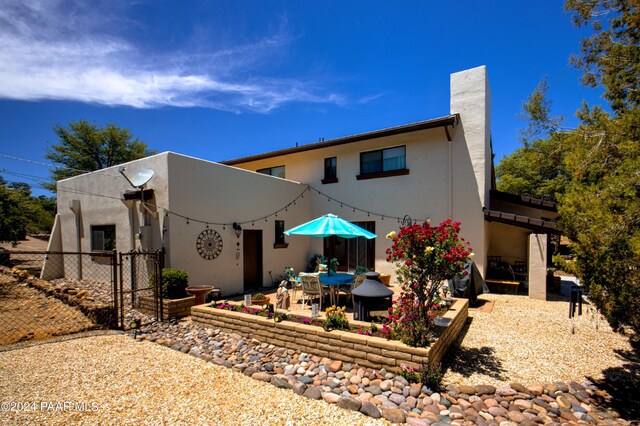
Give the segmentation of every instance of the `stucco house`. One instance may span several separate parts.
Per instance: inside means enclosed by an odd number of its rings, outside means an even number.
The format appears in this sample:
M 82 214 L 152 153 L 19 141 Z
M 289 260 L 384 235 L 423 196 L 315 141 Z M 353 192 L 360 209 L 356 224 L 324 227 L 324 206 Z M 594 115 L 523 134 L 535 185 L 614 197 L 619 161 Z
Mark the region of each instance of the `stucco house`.
M 485 66 L 451 74 L 450 113 L 445 116 L 399 126 L 217 163 L 168 152 L 58 182 L 58 214 L 50 243 L 52 249 L 89 252 L 115 248 L 119 251 L 166 249 L 166 266 L 188 270 L 192 285 L 213 284 L 225 294 L 237 294 L 270 283 L 269 271 L 279 275 L 286 265 L 303 272 L 311 255 L 318 253 L 336 257 L 343 269 L 354 269 L 358 265 L 393 274 L 393 266 L 386 261 L 385 251 L 391 243 L 383 236 L 399 227 L 402 221 L 431 219 L 434 224 L 450 217 L 462 223 L 462 234 L 471 243 L 479 270 L 486 275 L 489 259 L 500 255 L 505 262 L 525 262 L 531 297 L 544 297 L 548 233 L 554 232 L 552 208 L 534 200 L 516 200 L 495 190 L 490 129 L 491 96 Z M 379 238 L 372 240 L 284 236 L 283 231 L 327 213 L 334 213 L 377 234 Z M 122 166 L 128 170 L 151 169 L 155 174 L 142 190 L 134 190 L 119 171 Z

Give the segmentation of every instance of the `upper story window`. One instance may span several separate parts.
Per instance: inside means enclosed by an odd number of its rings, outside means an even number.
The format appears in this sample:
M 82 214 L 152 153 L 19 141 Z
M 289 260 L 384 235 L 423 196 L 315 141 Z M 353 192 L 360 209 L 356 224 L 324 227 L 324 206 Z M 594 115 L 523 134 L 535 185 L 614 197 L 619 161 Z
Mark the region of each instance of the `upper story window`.
M 98 226 L 91 226 L 91 251 L 110 251 L 115 249 L 116 245 L 116 229 L 115 225 L 102 225 Z
M 394 176 L 407 174 L 410 172 L 406 168 L 406 146 L 395 147 L 372 151 L 364 152 L 360 153 L 360 175 L 357 176 L 357 179 L 365 179 L 381 177 Z
M 330 157 L 324 159 L 324 178 L 322 181 L 323 184 L 332 183 L 338 182 L 337 173 L 337 157 Z
M 285 166 L 279 166 L 275 167 L 272 167 L 268 168 L 258 169 L 257 172 L 260 173 L 277 177 L 281 178 L 285 178 Z

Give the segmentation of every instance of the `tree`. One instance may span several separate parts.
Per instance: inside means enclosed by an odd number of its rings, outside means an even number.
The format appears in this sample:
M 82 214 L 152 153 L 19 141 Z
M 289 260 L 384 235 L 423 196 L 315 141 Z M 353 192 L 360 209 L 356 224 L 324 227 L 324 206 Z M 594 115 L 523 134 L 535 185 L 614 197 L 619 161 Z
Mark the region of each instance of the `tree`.
M 4 179 L 0 179 L 0 241 L 9 241 L 16 244 L 19 240 L 24 240 L 28 233 L 48 233 L 52 229 L 55 211 L 55 200 L 44 196 L 34 197 L 30 195 L 31 189 L 29 184 L 22 182 L 12 182 L 8 184 Z
M 630 331 L 634 341 L 640 336 L 640 198 L 635 185 L 640 182 L 640 111 L 637 107 L 627 110 L 617 117 L 611 117 L 600 108 L 589 109 L 585 107 L 579 114 L 584 124 L 570 134 L 571 156 L 567 156 L 565 166 L 572 180 L 566 192 L 560 199 L 559 210 L 562 229 L 573 242 L 572 249 L 576 257 L 576 266 L 578 275 L 585 286 L 592 301 L 616 331 Z
M 600 85 L 605 89 L 604 97 L 609 101 L 612 108 L 618 112 L 625 109 L 638 107 L 640 103 L 640 48 L 640 0 L 566 0 L 565 10 L 573 11 L 573 23 L 578 26 L 591 25 L 595 34 L 581 41 L 581 54 L 572 56 L 570 61 L 583 71 L 582 82 L 593 87 Z
M 21 202 L 22 195 L 18 191 L 7 188 L 5 185 L 0 185 L 0 242 L 11 242 L 15 244 L 20 240 L 25 238 L 27 230 L 27 217 L 25 212 L 22 207 Z
M 85 120 L 79 120 L 71 123 L 66 128 L 59 124 L 54 125 L 53 129 L 59 139 L 59 143 L 48 148 L 45 157 L 61 167 L 51 170 L 51 177 L 57 181 L 88 172 L 101 169 L 145 157 L 154 153 L 148 149 L 146 144 L 133 136 L 129 130 L 121 128 L 114 124 L 108 124 L 103 128 L 99 128 Z M 55 191 L 55 184 L 47 185 L 48 189 Z
M 527 128 L 521 132 L 521 139 L 523 146 L 510 155 L 503 158 L 496 168 L 497 188 L 502 191 L 544 199 L 552 201 L 556 201 L 559 194 L 563 193 L 568 181 L 568 177 L 562 166 L 566 152 L 563 141 L 566 137 L 563 133 L 558 132 L 563 117 L 551 116 L 551 102 L 547 99 L 548 84 L 545 77 L 538 85 L 527 101 L 523 106 L 521 117 L 528 122 Z
M 545 126 L 538 125 L 549 121 L 548 103 L 538 95 L 530 97 L 531 108 L 524 108 L 536 129 L 551 130 L 535 141 L 523 140 L 524 146 L 502 161 L 497 170 L 499 188 L 534 196 L 552 192 L 558 203 L 560 227 L 571 240 L 575 259 L 575 270 L 591 300 L 615 330 L 630 332 L 632 342 L 639 343 L 640 333 L 640 195 L 636 187 L 640 182 L 640 96 L 637 89 L 640 82 L 640 60 L 638 43 L 640 32 L 640 2 L 636 0 L 566 0 L 565 9 L 574 11 L 574 23 L 579 26 L 591 23 L 596 34 L 582 41 L 582 55 L 571 60 L 584 71 L 582 81 L 589 86 L 601 85 L 613 111 L 613 117 L 602 108 L 585 105 L 576 113 L 582 124 L 575 130 L 559 132 L 552 122 Z

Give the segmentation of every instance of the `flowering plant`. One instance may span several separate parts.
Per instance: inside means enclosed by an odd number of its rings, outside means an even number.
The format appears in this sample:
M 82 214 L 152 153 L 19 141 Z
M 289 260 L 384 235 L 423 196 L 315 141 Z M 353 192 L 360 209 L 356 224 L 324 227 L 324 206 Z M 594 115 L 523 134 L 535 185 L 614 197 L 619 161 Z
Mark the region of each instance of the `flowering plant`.
M 370 336 L 374 334 L 374 333 L 378 331 L 378 328 L 374 322 L 372 322 L 370 326 L 365 328 L 361 328 L 357 330 L 358 334 Z
M 324 325 L 325 329 L 343 329 L 348 330 L 349 328 L 348 320 L 344 312 L 345 312 L 346 307 L 338 307 L 334 305 L 325 309 L 325 321 Z
M 429 344 L 429 330 L 437 309 L 438 291 L 444 281 L 462 272 L 468 259 L 473 256 L 469 243 L 459 237 L 460 223 L 448 219 L 433 228 L 429 221 L 419 224 L 414 224 L 402 227 L 398 233 L 392 232 L 386 236 L 393 241 L 392 247 L 387 250 L 387 261 L 394 262 L 397 266 L 397 280 L 401 285 L 402 293 L 390 309 L 389 321 L 382 333 L 390 337 L 400 338 L 404 343 L 414 346 L 424 346 Z
M 243 304 L 237 305 L 228 304 L 226 301 L 221 303 L 212 303 L 211 306 L 215 308 L 220 309 L 238 312 L 265 317 L 268 318 L 273 318 L 274 313 L 266 309 L 248 307 Z

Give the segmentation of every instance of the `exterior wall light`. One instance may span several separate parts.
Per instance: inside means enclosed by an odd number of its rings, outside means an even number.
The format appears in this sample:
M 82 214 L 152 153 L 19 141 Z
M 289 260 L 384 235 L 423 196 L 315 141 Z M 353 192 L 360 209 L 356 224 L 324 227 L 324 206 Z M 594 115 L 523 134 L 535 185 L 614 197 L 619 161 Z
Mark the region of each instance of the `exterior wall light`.
M 234 232 L 237 238 L 239 239 L 242 234 L 242 229 L 241 225 L 235 222 L 234 222 L 232 226 L 234 230 Z

